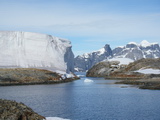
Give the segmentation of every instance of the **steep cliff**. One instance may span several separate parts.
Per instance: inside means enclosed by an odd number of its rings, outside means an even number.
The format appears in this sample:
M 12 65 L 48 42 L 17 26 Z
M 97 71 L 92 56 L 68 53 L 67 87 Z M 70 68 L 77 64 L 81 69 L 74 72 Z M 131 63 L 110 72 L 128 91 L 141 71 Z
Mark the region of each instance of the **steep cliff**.
M 71 47 L 72 47 L 70 41 L 49 35 L 36 33 L 26 32 L 20 32 L 4 31 L 0 31 L 0 67 L 4 68 L 18 68 L 16 67 L 25 68 L 38 68 L 50 70 L 57 72 L 61 71 L 62 72 L 68 72 L 68 74 L 71 70 L 73 73 L 74 63 L 74 56 Z

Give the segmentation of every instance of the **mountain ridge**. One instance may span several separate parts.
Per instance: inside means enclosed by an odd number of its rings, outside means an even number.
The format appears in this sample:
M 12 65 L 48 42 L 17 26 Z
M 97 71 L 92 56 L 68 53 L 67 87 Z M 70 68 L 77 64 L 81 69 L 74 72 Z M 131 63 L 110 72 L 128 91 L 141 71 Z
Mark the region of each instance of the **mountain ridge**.
M 160 47 L 158 43 L 150 43 L 146 40 L 142 40 L 140 44 L 138 44 L 134 42 L 130 42 L 124 46 L 120 46 L 113 49 L 113 50 L 109 47 L 111 46 L 107 44 L 102 48 L 100 50 L 89 53 L 86 53 L 82 55 L 77 56 L 74 60 L 75 60 L 74 63 L 75 67 L 75 71 L 86 71 L 92 67 L 92 66 L 101 61 L 112 58 L 129 58 L 135 61 L 144 58 L 159 58 L 160 56 Z M 91 57 L 92 54 L 96 55 L 96 57 Z M 105 46 L 107 46 L 107 50 L 106 51 Z M 101 53 L 100 55 L 98 54 Z M 106 54 L 107 52 L 107 56 Z

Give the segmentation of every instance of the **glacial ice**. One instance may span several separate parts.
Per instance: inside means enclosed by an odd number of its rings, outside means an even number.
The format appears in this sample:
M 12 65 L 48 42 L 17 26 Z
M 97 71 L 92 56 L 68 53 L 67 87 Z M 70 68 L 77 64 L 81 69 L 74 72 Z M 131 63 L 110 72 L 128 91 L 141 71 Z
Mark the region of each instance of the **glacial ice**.
M 26 32 L 5 31 L 0 31 L 0 67 L 17 68 L 15 67 L 28 68 L 38 68 L 45 69 L 53 71 L 60 71 L 64 73 L 68 72 L 73 71 L 74 65 L 73 61 L 74 57 L 73 53 L 71 49 L 71 42 L 67 40 L 56 37 L 49 35 L 36 33 Z
M 84 81 L 86 83 L 95 82 L 93 80 L 89 79 L 86 78 Z

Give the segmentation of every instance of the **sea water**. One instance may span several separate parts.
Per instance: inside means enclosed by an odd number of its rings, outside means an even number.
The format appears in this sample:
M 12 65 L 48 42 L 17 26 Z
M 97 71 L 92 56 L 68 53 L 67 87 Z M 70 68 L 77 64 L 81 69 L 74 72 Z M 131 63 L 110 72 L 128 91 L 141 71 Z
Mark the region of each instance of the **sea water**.
M 160 90 L 146 90 L 138 89 L 137 87 L 128 85 L 122 85 L 114 84 L 115 80 L 105 80 L 102 78 L 87 78 L 83 75 L 81 79 L 71 82 L 58 84 L 44 85 L 34 85 L 12 86 L 0 86 L 0 98 L 12 100 L 16 100 L 18 102 L 22 102 L 33 109 L 36 112 L 44 116 L 49 120 L 63 120 L 67 119 L 72 120 L 160 120 L 160 113 L 159 115 L 160 108 Z M 86 79 L 94 81 L 92 82 L 85 82 Z

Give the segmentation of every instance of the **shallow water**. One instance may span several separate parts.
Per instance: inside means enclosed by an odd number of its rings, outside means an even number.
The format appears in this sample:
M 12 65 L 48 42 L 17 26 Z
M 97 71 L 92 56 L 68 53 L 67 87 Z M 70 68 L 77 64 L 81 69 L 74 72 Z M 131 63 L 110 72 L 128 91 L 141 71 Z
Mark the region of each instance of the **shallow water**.
M 10 86 L 0 87 L 0 98 L 8 99 L 11 100 L 15 100 L 19 102 L 23 102 L 30 107 L 35 111 L 40 114 L 47 117 L 58 117 L 66 119 L 77 120 L 160 120 L 160 113 L 159 115 L 160 108 L 160 90 L 143 90 L 133 87 L 126 85 L 122 85 L 112 84 L 116 81 L 112 80 L 105 80 L 102 78 L 87 78 L 88 79 L 94 82 L 84 82 L 86 77 L 82 77 L 81 79 L 73 82 L 59 84 L 45 85 L 36 85 L 14 86 Z

